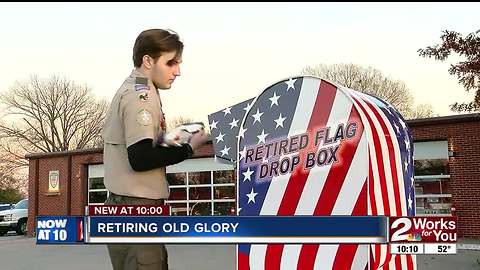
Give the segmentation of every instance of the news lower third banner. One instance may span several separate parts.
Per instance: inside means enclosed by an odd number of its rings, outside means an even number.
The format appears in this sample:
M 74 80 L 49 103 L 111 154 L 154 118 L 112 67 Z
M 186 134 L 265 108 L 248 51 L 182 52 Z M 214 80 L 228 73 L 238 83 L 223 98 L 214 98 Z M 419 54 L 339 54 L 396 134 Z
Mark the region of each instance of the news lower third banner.
M 78 217 L 55 216 L 57 217 L 37 217 L 37 244 L 68 243 L 217 243 L 229 243 L 233 244 L 242 243 L 386 243 L 388 239 L 388 218 L 383 216 L 200 216 L 89 216 L 83 217 L 83 223 L 78 221 Z M 49 238 L 40 237 L 48 234 Z M 82 224 L 84 228 L 79 229 Z
M 36 230 L 37 244 L 75 244 L 84 243 L 84 231 L 85 223 L 84 225 L 85 217 L 83 216 L 37 216 Z

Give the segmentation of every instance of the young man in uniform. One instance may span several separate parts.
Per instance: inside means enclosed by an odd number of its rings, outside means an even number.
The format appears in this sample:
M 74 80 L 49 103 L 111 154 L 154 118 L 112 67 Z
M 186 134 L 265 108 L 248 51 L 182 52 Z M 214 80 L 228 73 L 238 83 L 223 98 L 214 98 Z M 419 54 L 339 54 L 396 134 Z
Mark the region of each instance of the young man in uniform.
M 104 164 L 105 168 L 104 183 L 110 194 L 105 204 L 144 204 L 161 205 L 169 195 L 169 189 L 166 177 L 166 166 L 178 163 L 190 157 L 197 148 L 207 141 L 207 136 L 203 130 L 194 134 L 188 143 L 177 146 L 160 146 L 161 139 L 165 131 L 166 125 L 161 100 L 158 89 L 169 89 L 177 76 L 180 76 L 180 64 L 182 59 L 183 44 L 176 33 L 160 29 L 144 30 L 137 38 L 133 50 L 133 60 L 135 68 L 118 90 L 111 103 L 107 114 L 104 132 Z M 168 270 L 167 252 L 163 243 L 153 245 L 107 245 L 113 268 L 125 270 L 136 269 L 140 270 L 145 269 Z

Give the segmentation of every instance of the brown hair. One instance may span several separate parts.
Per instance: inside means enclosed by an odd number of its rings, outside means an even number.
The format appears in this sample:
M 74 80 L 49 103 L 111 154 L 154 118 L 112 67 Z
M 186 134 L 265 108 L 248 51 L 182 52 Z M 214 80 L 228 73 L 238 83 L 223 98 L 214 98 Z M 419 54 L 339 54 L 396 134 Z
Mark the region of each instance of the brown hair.
M 178 34 L 173 31 L 160 29 L 150 29 L 144 31 L 140 33 L 135 42 L 133 49 L 133 58 L 134 66 L 138 68 L 142 65 L 143 57 L 144 55 L 148 55 L 156 61 L 160 57 L 162 53 L 167 52 L 176 52 L 176 57 L 178 57 L 182 54 L 183 48 L 183 43 L 179 39 Z

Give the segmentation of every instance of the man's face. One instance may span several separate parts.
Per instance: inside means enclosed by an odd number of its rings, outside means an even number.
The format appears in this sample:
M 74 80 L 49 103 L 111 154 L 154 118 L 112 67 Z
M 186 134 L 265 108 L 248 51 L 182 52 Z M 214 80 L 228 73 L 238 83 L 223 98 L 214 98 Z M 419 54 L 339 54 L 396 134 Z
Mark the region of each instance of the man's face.
M 154 85 L 157 89 L 170 89 L 173 82 L 177 76 L 180 76 L 180 70 L 181 56 L 176 56 L 176 52 L 175 51 L 171 52 L 168 52 L 161 55 L 153 65 L 151 71 L 151 78 Z

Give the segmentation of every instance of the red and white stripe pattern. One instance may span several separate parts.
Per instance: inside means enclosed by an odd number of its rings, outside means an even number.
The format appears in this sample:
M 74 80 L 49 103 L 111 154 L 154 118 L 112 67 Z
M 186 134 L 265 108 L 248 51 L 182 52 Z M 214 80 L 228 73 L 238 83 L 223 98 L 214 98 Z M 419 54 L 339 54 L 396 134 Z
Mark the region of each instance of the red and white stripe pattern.
M 368 210 L 368 215 L 403 216 L 408 216 L 407 197 L 405 193 L 405 182 L 400 147 L 396 132 L 384 111 L 380 109 L 373 97 L 350 89 L 341 89 L 353 99 L 354 104 L 361 116 L 367 134 L 369 149 Z M 371 245 L 370 269 L 416 269 L 416 258 L 412 255 L 395 255 L 390 253 L 387 245 Z
M 287 137 L 308 132 L 311 139 L 315 138 L 315 132 L 322 128 L 331 127 L 330 134 L 334 133 L 336 128 L 342 124 L 346 127 L 348 123 L 357 122 L 356 134 L 352 139 L 334 143 L 328 146 L 340 145 L 337 155 L 339 162 L 322 166 L 315 166 L 308 170 L 303 170 L 306 153 L 315 152 L 324 144 L 315 147 L 311 142 L 307 148 L 297 153 L 301 159 L 300 164 L 294 172 L 272 177 L 258 215 L 314 215 L 318 216 L 337 215 L 382 215 L 393 216 L 408 215 L 400 152 L 394 129 L 387 118 L 369 96 L 313 77 L 303 77 L 297 104 Z M 238 270 L 314 269 L 415 269 L 414 257 L 405 255 L 397 256 L 389 254 L 386 245 L 364 245 L 350 244 L 299 244 L 293 245 L 273 244 L 263 245 L 251 245 L 247 256 L 239 253 Z

